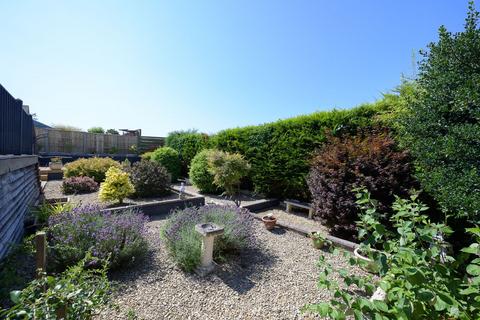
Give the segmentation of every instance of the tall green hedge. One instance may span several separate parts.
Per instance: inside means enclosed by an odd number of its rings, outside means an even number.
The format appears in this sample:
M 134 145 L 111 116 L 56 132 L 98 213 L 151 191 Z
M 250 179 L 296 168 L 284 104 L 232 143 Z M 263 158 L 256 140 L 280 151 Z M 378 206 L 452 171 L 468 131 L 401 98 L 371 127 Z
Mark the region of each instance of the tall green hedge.
M 196 130 L 188 130 L 184 131 L 176 131 L 169 133 L 166 139 L 166 146 L 175 149 L 179 154 L 180 159 L 182 166 L 182 174 L 187 174 L 192 160 L 198 152 L 208 147 L 209 140 L 207 139 L 209 138 L 207 134 L 197 132 Z
M 217 148 L 224 151 L 241 153 L 252 166 L 250 178 L 257 192 L 274 197 L 304 199 L 309 199 L 310 195 L 305 181 L 309 170 L 309 162 L 314 152 L 325 140 L 325 134 L 328 130 L 333 134 L 350 134 L 355 132 L 360 128 L 376 125 L 378 121 L 378 116 L 388 109 L 388 104 L 382 103 L 375 103 L 362 105 L 351 110 L 337 110 L 326 112 L 320 112 L 256 126 L 250 126 L 241 128 L 229 129 L 220 132 L 211 138 L 212 144 Z

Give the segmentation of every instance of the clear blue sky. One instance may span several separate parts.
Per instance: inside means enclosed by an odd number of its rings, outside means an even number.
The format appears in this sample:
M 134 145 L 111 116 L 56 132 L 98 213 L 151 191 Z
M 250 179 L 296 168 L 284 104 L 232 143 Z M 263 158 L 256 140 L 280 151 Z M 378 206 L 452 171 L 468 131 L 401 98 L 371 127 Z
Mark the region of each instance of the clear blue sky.
M 164 135 L 173 130 L 194 128 L 210 133 L 226 128 L 262 123 L 319 110 L 346 108 L 374 100 L 398 84 L 402 74 L 412 74 L 412 52 L 425 47 L 428 42 L 437 39 L 437 29 L 442 24 L 452 31 L 462 30 L 468 0 L 363 0 L 267 1 L 263 0 L 213 1 L 14 1 L 0 0 L 0 83 L 13 95 L 28 104 L 42 122 L 68 124 L 86 129 L 93 126 L 108 128 L 142 128 L 145 135 Z

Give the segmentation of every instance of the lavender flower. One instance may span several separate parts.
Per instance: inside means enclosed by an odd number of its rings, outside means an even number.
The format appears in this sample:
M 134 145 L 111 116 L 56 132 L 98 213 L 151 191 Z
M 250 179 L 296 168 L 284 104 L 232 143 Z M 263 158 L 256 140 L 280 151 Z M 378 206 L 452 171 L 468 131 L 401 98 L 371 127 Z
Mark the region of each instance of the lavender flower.
M 82 259 L 87 251 L 91 251 L 93 256 L 100 259 L 110 258 L 111 267 L 117 267 L 132 260 L 136 256 L 140 256 L 145 253 L 147 246 L 145 238 L 148 218 L 138 210 L 128 209 L 113 213 L 109 212 L 102 212 L 102 207 L 95 204 L 89 204 L 76 207 L 70 212 L 50 217 L 49 222 L 49 236 L 55 263 L 60 268 L 66 267 Z

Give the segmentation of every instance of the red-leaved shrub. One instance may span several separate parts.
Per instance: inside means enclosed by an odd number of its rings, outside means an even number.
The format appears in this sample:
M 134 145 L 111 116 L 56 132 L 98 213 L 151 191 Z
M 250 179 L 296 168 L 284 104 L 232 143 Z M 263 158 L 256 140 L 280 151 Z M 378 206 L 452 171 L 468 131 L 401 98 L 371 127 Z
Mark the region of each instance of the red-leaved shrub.
M 320 150 L 312 160 L 309 174 L 307 179 L 312 198 L 316 216 L 329 227 L 332 234 L 355 240 L 357 231 L 355 221 L 358 221 L 358 208 L 355 203 L 355 193 L 351 190 L 357 187 L 364 186 L 370 191 L 372 198 L 378 200 L 378 211 L 388 213 L 394 200 L 394 195 L 406 196 L 411 188 L 415 186 L 415 181 L 412 177 L 412 167 L 410 163 L 408 153 L 397 149 L 394 141 L 385 130 L 360 134 L 356 136 L 340 138 L 334 137 L 329 137 L 329 143 Z
M 88 193 L 98 191 L 99 185 L 93 178 L 86 176 L 81 176 L 79 177 L 72 177 L 63 179 L 62 189 L 64 194 L 69 194 Z

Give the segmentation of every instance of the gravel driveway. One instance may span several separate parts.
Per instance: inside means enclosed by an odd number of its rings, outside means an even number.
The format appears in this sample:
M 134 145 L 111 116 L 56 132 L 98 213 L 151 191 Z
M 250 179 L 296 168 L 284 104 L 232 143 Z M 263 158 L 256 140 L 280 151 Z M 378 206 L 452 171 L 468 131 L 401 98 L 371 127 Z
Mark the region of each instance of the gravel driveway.
M 159 217 L 149 223 L 149 240 L 152 249 L 147 259 L 130 268 L 115 273 L 111 276 L 117 283 L 118 291 L 114 294 L 112 307 L 104 311 L 95 319 L 256 319 L 310 319 L 312 316 L 303 316 L 299 309 L 306 304 L 328 300 L 329 292 L 317 288 L 318 269 L 316 264 L 321 252 L 312 247 L 309 239 L 292 232 L 277 228 L 274 232 L 266 231 L 261 222 L 255 221 L 254 231 L 258 243 L 252 248 L 244 250 L 240 255 L 227 263 L 220 265 L 217 271 L 206 278 L 201 278 L 194 274 L 188 274 L 180 270 L 168 255 L 159 235 L 159 231 L 165 220 Z M 335 266 L 352 270 L 345 258 L 327 253 L 327 260 Z M 362 272 L 354 268 L 355 273 Z

